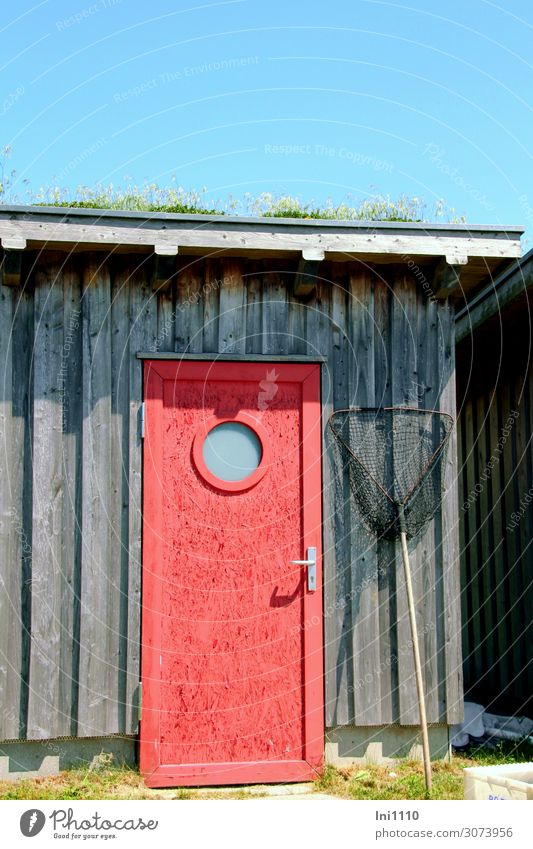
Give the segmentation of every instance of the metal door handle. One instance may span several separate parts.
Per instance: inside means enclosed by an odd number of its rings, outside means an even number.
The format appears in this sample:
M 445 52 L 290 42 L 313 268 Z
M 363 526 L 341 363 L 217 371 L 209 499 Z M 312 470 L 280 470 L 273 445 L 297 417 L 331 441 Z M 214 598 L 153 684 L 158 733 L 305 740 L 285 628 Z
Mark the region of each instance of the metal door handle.
M 307 566 L 307 588 L 310 593 L 316 591 L 316 567 L 317 551 L 316 547 L 309 547 L 307 550 L 307 560 L 291 560 L 290 563 L 297 565 L 302 565 Z

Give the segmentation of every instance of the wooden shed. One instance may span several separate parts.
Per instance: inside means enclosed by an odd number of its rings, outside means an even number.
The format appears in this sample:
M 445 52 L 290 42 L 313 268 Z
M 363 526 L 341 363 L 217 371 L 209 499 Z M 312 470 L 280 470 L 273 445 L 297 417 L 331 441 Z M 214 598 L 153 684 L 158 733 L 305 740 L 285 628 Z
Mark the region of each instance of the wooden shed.
M 104 750 L 137 762 L 152 786 L 298 780 L 313 777 L 324 763 L 386 758 L 408 753 L 417 741 L 418 711 L 402 569 L 396 544 L 371 537 L 348 505 L 346 483 L 335 470 L 326 424 L 332 410 L 352 406 L 409 405 L 455 413 L 454 301 L 473 294 L 520 255 L 520 228 L 192 216 L 70 209 L 5 207 L 0 210 L 2 252 L 0 459 L 0 775 L 62 767 Z M 442 510 L 410 547 L 433 755 L 448 753 L 448 727 L 463 717 L 456 445 L 453 441 L 447 464 L 447 488 Z M 290 561 L 315 559 L 314 571 Z
M 464 670 L 465 697 L 483 705 L 491 713 L 507 715 L 532 715 L 533 677 L 533 381 L 532 326 L 533 252 L 532 250 L 458 310 L 456 323 L 459 457 L 459 502 Z

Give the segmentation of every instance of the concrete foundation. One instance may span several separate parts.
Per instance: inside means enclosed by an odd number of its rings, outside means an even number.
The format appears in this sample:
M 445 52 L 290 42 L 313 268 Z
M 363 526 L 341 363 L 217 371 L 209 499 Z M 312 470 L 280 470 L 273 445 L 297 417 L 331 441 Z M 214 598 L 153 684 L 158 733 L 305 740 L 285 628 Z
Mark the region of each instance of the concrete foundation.
M 325 762 L 337 766 L 347 766 L 351 764 L 391 764 L 401 758 L 409 758 L 422 760 L 422 746 L 418 729 L 414 727 L 397 726 L 353 727 L 338 727 L 326 730 Z M 431 758 L 448 760 L 451 755 L 451 746 L 448 726 L 429 726 L 428 732 Z
M 109 765 L 135 767 L 137 763 L 137 740 L 133 737 L 107 737 L 99 738 L 57 739 L 58 740 L 0 742 L 0 780 L 18 780 L 35 777 L 57 775 L 61 770 L 91 765 L 95 769 Z M 378 726 L 374 727 L 337 727 L 326 731 L 325 762 L 339 767 L 354 764 L 391 764 L 401 758 L 422 759 L 422 748 L 417 728 L 403 726 Z M 432 759 L 448 759 L 451 754 L 448 726 L 431 726 L 429 730 L 430 747 Z
M 136 766 L 136 737 L 107 737 L 105 738 L 87 738 L 28 741 L 0 742 L 0 780 L 18 780 L 42 776 L 56 775 L 62 770 L 91 765 L 95 770 L 107 765 L 120 766 Z

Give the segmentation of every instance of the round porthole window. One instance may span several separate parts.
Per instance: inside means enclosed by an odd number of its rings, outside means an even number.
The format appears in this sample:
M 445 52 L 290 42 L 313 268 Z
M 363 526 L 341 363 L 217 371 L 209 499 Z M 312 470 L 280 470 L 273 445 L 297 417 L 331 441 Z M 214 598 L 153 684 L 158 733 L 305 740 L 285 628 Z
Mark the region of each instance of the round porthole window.
M 196 468 L 205 481 L 217 489 L 229 492 L 239 492 L 250 488 L 260 481 L 270 464 L 270 442 L 268 434 L 261 422 L 251 415 L 241 411 L 231 419 L 212 416 L 201 425 L 195 435 L 192 452 Z
M 259 467 L 263 453 L 261 443 L 258 437 L 251 427 L 239 421 L 227 421 L 217 425 L 209 431 L 203 443 L 202 450 L 203 459 L 208 470 L 216 477 L 225 482 L 239 482 L 245 480 Z

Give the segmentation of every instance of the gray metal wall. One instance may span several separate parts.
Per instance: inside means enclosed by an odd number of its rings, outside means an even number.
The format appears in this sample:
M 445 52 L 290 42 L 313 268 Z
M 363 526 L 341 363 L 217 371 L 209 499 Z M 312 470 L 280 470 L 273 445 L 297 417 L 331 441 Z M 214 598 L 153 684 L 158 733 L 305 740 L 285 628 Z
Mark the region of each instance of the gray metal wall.
M 138 411 L 143 395 L 139 351 L 323 355 L 324 426 L 332 409 L 351 405 L 412 404 L 454 412 L 453 312 L 446 303 L 434 303 L 407 270 L 384 265 L 373 271 L 358 263 L 325 265 L 316 295 L 304 304 L 291 296 L 292 279 L 281 260 L 189 260 L 165 291 L 153 292 L 149 259 L 143 255 L 45 254 L 27 257 L 24 287 L 3 287 L 0 316 L 1 405 L 0 410 L 0 739 L 127 734 L 136 733 L 140 646 L 141 447 Z M 405 594 L 399 553 L 391 543 L 375 544 L 344 505 L 345 484 L 334 486 L 331 452 L 325 433 L 324 486 L 326 694 L 326 724 L 417 724 L 418 717 Z M 450 487 L 443 511 L 411 549 L 430 721 L 454 723 L 461 717 L 462 704 L 455 470 L 452 450 L 448 473 Z

